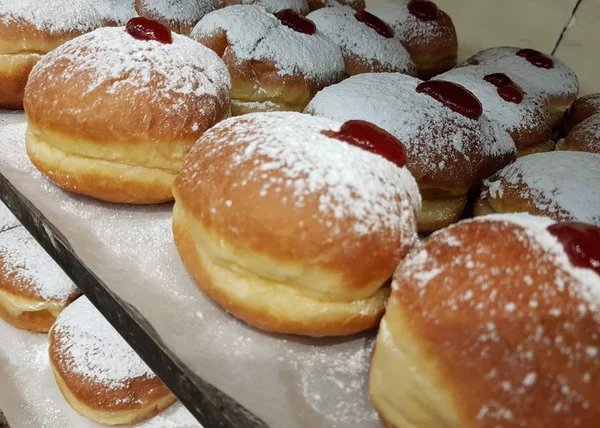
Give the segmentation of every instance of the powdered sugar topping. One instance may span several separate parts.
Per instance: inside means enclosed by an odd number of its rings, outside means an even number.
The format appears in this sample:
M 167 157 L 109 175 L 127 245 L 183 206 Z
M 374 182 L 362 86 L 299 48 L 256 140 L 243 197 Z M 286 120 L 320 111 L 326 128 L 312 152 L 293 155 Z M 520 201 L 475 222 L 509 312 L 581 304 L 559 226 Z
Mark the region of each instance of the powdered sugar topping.
M 226 120 L 208 131 L 193 151 L 210 144 L 210 148 L 203 157 L 203 162 L 210 162 L 210 158 L 219 154 L 225 145 L 235 148 L 235 154 L 228 167 L 233 170 L 248 163 L 254 165 L 246 180 L 265 182 L 257 195 L 253 195 L 257 200 L 280 187 L 293 189 L 294 201 L 281 201 L 303 207 L 308 196 L 320 193 L 319 209 L 322 216 L 331 216 L 337 219 L 351 217 L 356 219 L 353 226 L 356 233 L 367 234 L 382 230 L 400 231 L 413 230 L 415 217 L 420 211 L 420 197 L 414 180 L 406 168 L 400 168 L 384 158 L 324 135 L 322 131 L 339 131 L 340 123 L 329 120 L 291 112 L 287 113 L 259 113 Z M 185 165 L 182 177 L 195 183 L 203 177 L 198 164 Z M 234 130 L 236 137 L 216 140 L 213 133 L 221 128 Z M 270 171 L 282 172 L 286 178 L 273 183 L 265 179 Z
M 245 5 L 259 5 L 265 8 L 267 12 L 274 13 L 283 10 L 287 9 L 291 9 L 303 15 L 309 14 L 309 9 L 308 4 L 306 0 L 237 0 L 237 3 Z M 236 3 L 236 1 L 230 2 L 228 3 L 232 4 Z
M 53 34 L 74 31 L 83 33 L 102 26 L 104 22 L 101 15 L 94 7 L 90 0 L 74 0 L 70 1 L 60 0 L 0 0 L 0 22 L 9 23 L 22 20 L 31 24 L 40 30 L 49 32 Z
M 344 64 L 340 49 L 330 40 L 320 32 L 310 35 L 295 31 L 283 24 L 273 15 L 267 12 L 263 7 L 253 5 L 245 6 L 239 5 L 224 8 L 211 13 L 205 16 L 192 31 L 191 37 L 198 40 L 204 37 L 208 37 L 221 30 L 226 32 L 229 45 L 227 49 L 231 49 L 239 62 L 268 60 L 274 62 L 278 74 L 282 76 L 302 76 L 319 81 L 329 82 L 334 78 L 343 76 Z
M 530 155 L 519 159 L 514 163 L 506 167 L 494 176 L 483 183 L 485 187 L 482 197 L 501 198 L 506 191 L 516 191 L 519 198 L 528 201 L 541 212 L 558 220 L 575 220 L 600 225 L 600 154 L 580 152 L 558 151 Z
M 135 6 L 135 0 L 94 0 L 94 6 L 105 20 L 111 21 L 116 23 L 119 25 L 124 25 L 132 18 L 138 16 Z
M 141 0 L 141 7 L 142 9 L 161 19 L 182 23 L 188 25 L 194 25 L 201 20 L 204 15 L 217 9 L 217 5 L 215 0 Z
M 14 228 L 20 225 L 20 223 L 8 208 L 0 201 L 0 232 L 10 229 Z
M 112 389 L 119 389 L 126 388 L 130 380 L 137 378 L 151 378 L 156 377 L 150 369 L 117 332 L 92 305 L 86 297 L 81 297 L 65 309 L 59 316 L 53 327 L 54 337 L 58 339 L 57 345 L 64 362 L 72 372 Z
M 5 270 L 10 274 L 14 274 L 14 280 L 24 280 L 28 291 L 32 292 L 39 298 L 60 303 L 64 303 L 70 298 L 79 293 L 78 289 L 44 250 L 23 227 L 16 227 L 0 234 L 0 252 L 3 258 Z
M 307 18 L 313 21 L 321 32 L 331 39 L 341 48 L 344 55 L 358 60 L 367 64 L 377 65 L 388 71 L 404 72 L 410 74 L 416 74 L 416 68 L 410 56 L 398 38 L 387 38 L 381 35 L 375 30 L 364 23 L 358 21 L 353 15 L 357 12 L 348 6 L 338 8 L 323 8 L 309 14 Z
M 596 114 L 591 116 L 572 129 L 565 139 L 565 143 L 569 144 L 572 141 L 576 142 L 580 145 L 584 146 L 586 150 L 595 153 L 600 153 L 600 114 Z M 560 144 L 556 146 L 559 148 Z

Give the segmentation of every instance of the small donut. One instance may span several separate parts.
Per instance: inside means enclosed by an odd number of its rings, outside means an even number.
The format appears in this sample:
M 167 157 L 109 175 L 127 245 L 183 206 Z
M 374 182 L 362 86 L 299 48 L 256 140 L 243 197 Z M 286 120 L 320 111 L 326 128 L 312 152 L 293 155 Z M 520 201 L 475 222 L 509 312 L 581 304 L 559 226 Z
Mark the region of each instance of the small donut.
M 484 182 L 482 192 L 475 208 L 475 215 L 495 213 L 527 212 L 531 214 L 546 216 L 558 221 L 578 221 L 600 225 L 600 154 L 571 151 L 557 151 L 548 153 L 534 154 L 521 158 Z
M 25 109 L 27 120 L 26 148 L 31 161 L 39 170 L 64 189 L 110 202 L 140 204 L 159 203 L 172 200 L 171 188 L 174 177 L 179 171 L 185 154 L 204 131 L 228 116 L 230 80 L 226 66 L 213 52 L 187 37 L 174 34 L 157 22 L 135 17 L 126 28 L 102 28 L 64 44 L 41 60 L 33 70 L 25 93 Z M 155 39 L 143 39 L 148 33 Z
M 0 0 L 0 108 L 21 109 L 23 104 L 23 93 L 30 71 L 42 56 L 67 41 L 106 24 L 99 13 L 88 0 L 74 0 L 69 2 L 62 0 Z
M 234 5 L 259 5 L 264 7 L 267 11 L 267 12 L 274 13 L 287 9 L 291 9 L 300 14 L 307 15 L 310 11 L 308 5 L 307 0 L 220 0 L 221 7 L 224 7 Z
M 514 158 L 516 147 L 509 134 L 496 123 L 487 119 L 479 102 L 475 96 L 460 86 L 450 82 L 433 81 L 423 82 L 418 79 L 398 73 L 370 73 L 351 77 L 318 93 L 306 109 L 307 113 L 340 121 L 356 119 L 368 121 L 388 131 L 406 146 L 408 161 L 407 166 L 417 181 L 423 200 L 423 206 L 419 220 L 419 231 L 428 232 L 444 227 L 458 219 L 465 208 L 468 190 L 506 165 Z
M 573 104 L 565 117 L 563 128 L 566 134 L 567 134 L 576 126 L 591 116 L 600 113 L 600 93 L 590 94 L 577 99 Z
M 372 402 L 386 425 L 393 428 L 466 427 L 595 427 L 600 419 L 600 398 L 597 390 L 600 373 L 600 228 L 580 223 L 555 223 L 549 219 L 523 215 L 495 215 L 461 222 L 434 234 L 402 261 L 395 273 L 391 296 L 379 330 L 371 362 L 369 389 Z
M 194 26 L 208 13 L 213 11 L 218 8 L 216 0 L 135 0 L 136 9 L 139 15 L 158 21 L 173 31 L 180 34 L 189 35 Z
M 107 425 L 133 424 L 151 417 L 165 409 L 175 401 L 174 396 L 117 332 L 92 305 L 86 297 L 80 297 L 62 312 L 50 330 L 49 339 L 49 351 L 50 363 L 58 386 L 68 404 L 81 415 L 91 420 Z
M 79 290 L 43 249 L 23 227 L 19 226 L 0 233 L 0 317 L 15 327 L 34 332 L 47 332 L 50 328 L 62 310 L 81 294 Z
M 391 26 L 397 36 L 402 42 L 416 64 L 420 78 L 427 79 L 450 69 L 456 65 L 458 48 L 458 44 L 456 32 L 452 19 L 432 2 L 425 0 L 386 0 L 377 4 L 370 5 L 367 10 Z
M 232 85 L 231 97 L 232 101 L 231 112 L 233 116 L 254 112 L 282 110 L 301 111 L 319 89 L 343 80 L 344 74 L 344 62 L 340 49 L 328 38 L 316 30 L 314 23 L 291 10 L 285 10 L 273 15 L 260 6 L 245 6 L 239 5 L 224 8 L 206 15 L 194 29 L 191 37 L 215 51 L 223 60 L 231 73 Z
M 364 10 L 357 12 L 347 6 L 338 8 L 323 8 L 309 14 L 307 18 L 315 23 L 318 30 L 331 39 L 341 48 L 345 64 L 345 72 L 347 76 L 372 72 L 398 72 L 415 76 L 417 72 L 416 67 L 410 56 L 398 38 L 394 37 L 394 30 L 377 17 Z
M 565 114 L 576 98 L 579 91 L 579 85 L 577 76 L 564 62 L 555 57 L 530 49 L 524 49 L 516 47 L 497 47 L 481 51 L 465 61 L 460 65 L 479 65 L 493 73 L 500 72 L 506 74 L 527 92 L 539 93 L 546 99 L 553 127 L 557 127 L 562 121 Z
M 272 112 L 246 115 L 225 120 L 205 133 L 191 151 L 174 186 L 175 202 L 173 224 L 175 242 L 183 262 L 202 290 L 230 313 L 254 327 L 271 332 L 312 336 L 340 336 L 356 333 L 376 326 L 383 313 L 388 293 L 386 284 L 398 262 L 416 242 L 416 220 L 420 207 L 420 198 L 415 181 L 404 166 L 405 156 L 403 146 L 388 133 L 371 124 L 360 121 L 342 123 L 292 112 Z
M 591 116 L 573 128 L 569 134 L 564 139 L 559 141 L 556 146 L 556 150 L 564 150 L 588 152 L 600 154 L 600 114 Z
M 521 156 L 534 152 L 554 150 L 554 144 L 551 139 L 552 127 L 549 114 L 545 105 L 545 99 L 539 94 L 526 92 L 504 73 L 490 73 L 478 66 L 469 66 L 454 69 L 437 76 L 435 79 L 453 82 L 464 87 L 473 93 L 479 100 L 483 106 L 484 114 L 491 120 L 496 122 L 511 135 Z
M 135 6 L 135 0 L 94 0 L 93 4 L 100 14 L 107 22 L 108 26 L 125 26 L 129 20 L 137 16 L 138 16 Z
M 365 0 L 308 0 L 308 4 L 310 11 L 314 11 L 322 8 L 329 7 L 348 6 L 356 10 L 364 10 L 366 7 Z

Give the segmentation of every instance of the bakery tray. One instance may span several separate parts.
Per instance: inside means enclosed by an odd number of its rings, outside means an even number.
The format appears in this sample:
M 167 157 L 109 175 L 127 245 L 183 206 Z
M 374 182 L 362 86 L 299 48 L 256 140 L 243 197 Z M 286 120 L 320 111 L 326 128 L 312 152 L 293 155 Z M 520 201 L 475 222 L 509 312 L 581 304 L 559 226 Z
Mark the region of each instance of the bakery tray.
M 65 192 L 43 177 L 29 162 L 24 147 L 25 119 L 23 113 L 0 111 L 0 198 L 126 340 L 167 385 L 200 423 L 207 427 L 312 427 L 375 428 L 381 425 L 369 401 L 367 390 L 368 369 L 373 340 L 373 332 L 341 339 L 313 339 L 266 334 L 253 329 L 231 317 L 200 292 L 180 261 L 171 234 L 171 205 L 149 206 L 129 206 L 104 203 Z

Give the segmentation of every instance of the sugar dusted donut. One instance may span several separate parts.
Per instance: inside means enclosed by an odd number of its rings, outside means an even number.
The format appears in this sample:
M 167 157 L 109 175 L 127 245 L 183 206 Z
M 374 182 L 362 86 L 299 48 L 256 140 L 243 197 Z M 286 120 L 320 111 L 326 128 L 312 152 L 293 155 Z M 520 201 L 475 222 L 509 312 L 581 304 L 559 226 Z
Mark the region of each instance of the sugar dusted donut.
M 476 214 L 524 212 L 551 217 L 558 221 L 577 221 L 600 225 L 600 154 L 571 151 L 557 151 L 547 153 L 535 154 L 521 158 L 484 182 L 482 193 L 475 209 Z
M 456 65 L 458 46 L 457 36 L 452 19 L 432 2 L 425 0 L 386 0 L 377 4 L 370 5 L 367 10 L 389 24 L 412 57 L 417 67 L 419 75 L 422 79 L 427 79 L 450 69 Z
M 449 82 L 423 82 L 418 79 L 397 73 L 371 73 L 354 76 L 319 92 L 307 107 L 306 112 L 340 121 L 356 119 L 369 121 L 391 133 L 406 146 L 408 161 L 407 166 L 417 181 L 423 200 L 423 207 L 419 221 L 419 230 L 423 232 L 435 230 L 456 221 L 460 216 L 466 204 L 466 193 L 482 179 L 491 175 L 511 161 L 515 153 L 515 145 L 508 133 L 482 115 L 483 110 L 479 101 L 468 90 Z
M 453 69 L 436 77 L 436 79 L 454 82 L 464 87 L 474 94 L 480 101 L 483 107 L 484 113 L 489 119 L 496 122 L 512 136 L 520 155 L 553 150 L 555 143 L 551 140 L 552 128 L 549 114 L 545 105 L 545 100 L 540 94 L 527 92 L 505 74 L 501 73 L 491 73 L 477 66 L 470 66 Z
M 565 120 L 563 126 L 565 133 L 569 133 L 575 126 L 592 116 L 600 113 L 600 93 L 590 94 L 577 99 L 573 104 L 565 117 Z
M 43 55 L 65 42 L 93 29 L 100 27 L 106 23 L 98 12 L 88 0 L 76 0 L 68 2 L 61 0 L 0 0 L 0 108 L 21 109 L 23 101 L 23 92 L 31 69 Z
M 25 107 L 28 125 L 26 137 L 27 152 L 34 165 L 63 189 L 111 202 L 144 204 L 165 202 L 172 199 L 171 185 L 187 151 L 204 131 L 228 116 L 230 103 L 229 96 L 230 81 L 226 66 L 213 52 L 187 37 L 173 34 L 159 23 L 142 18 L 134 18 L 126 28 L 102 28 L 67 43 L 45 57 L 33 70 L 25 95 Z M 144 34 L 150 34 L 154 39 L 146 40 Z
M 311 11 L 327 7 L 349 6 L 355 10 L 364 10 L 366 6 L 365 0 L 308 0 L 308 4 Z
M 424 428 L 435 427 L 594 427 L 600 419 L 600 398 L 597 393 L 600 365 L 600 228 L 584 224 L 556 223 L 544 218 L 525 215 L 502 215 L 461 222 L 433 235 L 401 262 L 394 277 L 393 290 L 380 328 L 372 358 L 369 389 L 372 401 L 387 426 Z
M 558 142 L 556 146 L 557 150 L 566 150 L 588 152 L 600 154 L 600 114 L 596 114 L 588 118 L 574 127 L 566 137 Z
M 292 112 L 273 112 L 247 115 L 229 119 L 218 124 L 203 135 L 188 156 L 174 187 L 175 199 L 173 226 L 175 241 L 183 262 L 202 290 L 230 313 L 253 326 L 266 331 L 313 336 L 339 336 L 355 333 L 376 326 L 383 312 L 389 290 L 384 286 L 398 262 L 416 242 L 416 220 L 420 207 L 420 198 L 415 181 L 404 166 L 405 156 L 403 146 L 388 133 L 366 122 L 339 122 Z
M 68 404 L 81 415 L 94 421 L 107 425 L 133 424 L 153 416 L 166 408 L 175 401 L 174 396 L 124 340 L 92 305 L 86 297 L 81 297 L 64 310 L 51 329 L 49 337 L 49 353 L 51 366 L 58 386 Z
M 62 310 L 81 294 L 79 290 L 26 230 L 24 227 L 18 226 L 0 233 L 0 317 L 13 326 L 34 332 L 47 332 Z
M 136 8 L 139 15 L 158 21 L 173 31 L 182 34 L 188 35 L 197 23 L 208 13 L 218 9 L 217 0 L 135 0 Z
M 206 15 L 194 29 L 191 36 L 219 54 L 228 67 L 232 77 L 232 115 L 239 115 L 251 112 L 285 110 L 302 111 L 317 91 L 324 87 L 340 81 L 344 75 L 344 62 L 340 49 L 324 35 L 317 31 L 313 23 L 300 15 L 290 10 L 285 10 L 273 15 L 260 6 L 239 6 L 226 7 Z
M 531 49 L 525 49 L 514 47 L 498 47 L 481 51 L 465 61 L 462 65 L 479 65 L 493 73 L 500 72 L 506 74 L 527 92 L 536 92 L 545 97 L 553 126 L 558 126 L 562 120 L 564 115 L 576 99 L 579 89 L 578 79 L 574 72 L 563 62 L 557 58 Z
M 399 39 L 394 36 L 394 30 L 377 17 L 364 10 L 357 12 L 347 6 L 338 8 L 323 8 L 309 14 L 307 18 L 313 21 L 316 25 L 318 30 L 335 42 L 341 48 L 344 59 L 346 75 L 354 75 L 369 72 L 398 72 L 415 76 L 417 71 L 414 63 Z
M 275 13 L 287 9 L 291 9 L 300 14 L 307 15 L 310 11 L 308 5 L 307 0 L 220 0 L 220 4 L 222 7 L 234 5 L 259 5 L 264 7 L 268 12 Z

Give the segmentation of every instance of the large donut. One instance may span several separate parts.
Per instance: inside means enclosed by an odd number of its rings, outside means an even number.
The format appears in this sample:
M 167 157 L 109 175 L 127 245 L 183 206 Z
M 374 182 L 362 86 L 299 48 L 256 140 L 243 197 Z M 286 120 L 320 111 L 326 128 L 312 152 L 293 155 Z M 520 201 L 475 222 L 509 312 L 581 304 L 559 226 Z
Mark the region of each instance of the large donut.
M 372 401 L 387 426 L 396 428 L 469 427 L 594 427 L 600 419 L 600 399 L 597 390 L 600 375 L 600 228 L 581 224 L 557 224 L 545 218 L 522 215 L 503 215 L 465 221 L 435 233 L 401 262 L 394 277 L 393 290 L 378 335 L 372 359 L 369 388 Z M 575 249 L 584 247 L 585 258 Z
M 182 34 L 188 35 L 197 23 L 207 14 L 217 9 L 218 5 L 216 0 L 135 0 L 136 9 L 140 16 L 144 16 L 158 21 L 173 31 Z

